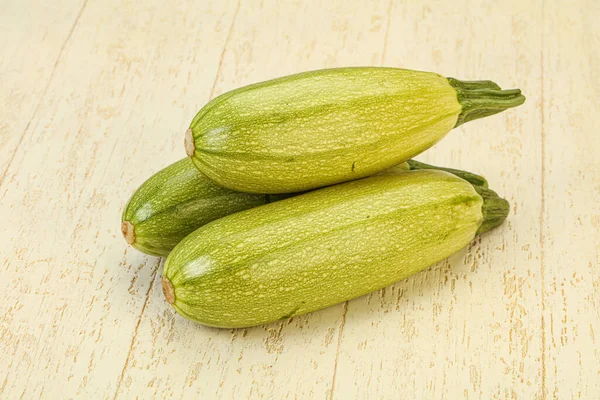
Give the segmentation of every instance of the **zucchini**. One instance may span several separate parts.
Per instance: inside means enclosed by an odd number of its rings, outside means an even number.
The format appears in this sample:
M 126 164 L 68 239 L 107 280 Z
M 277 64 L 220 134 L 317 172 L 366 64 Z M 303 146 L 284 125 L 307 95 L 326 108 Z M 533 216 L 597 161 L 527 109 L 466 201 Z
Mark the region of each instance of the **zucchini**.
M 137 249 L 149 255 L 165 256 L 187 235 L 209 222 L 233 213 L 292 196 L 293 194 L 270 195 L 266 194 L 252 194 L 234 191 L 218 186 L 199 172 L 189 158 L 185 158 L 158 172 L 141 185 L 128 202 L 122 215 L 121 230 L 127 242 Z M 438 168 L 411 160 L 407 163 L 403 163 L 381 173 L 396 174 L 411 169 Z M 485 178 L 463 171 L 445 169 L 468 180 L 473 179 L 479 184 L 484 184 Z
M 502 223 L 509 211 L 509 204 L 488 188 L 475 185 L 447 172 L 436 170 L 418 170 L 370 177 L 321 189 L 237 213 L 209 223 L 190 234 L 175 247 L 166 260 L 162 280 L 163 294 L 179 314 L 205 325 L 227 328 L 247 327 L 271 322 L 314 311 L 372 292 L 422 270 L 463 248 L 478 234 L 489 230 Z
M 235 192 L 219 186 L 198 172 L 189 159 L 185 158 L 163 169 L 144 182 L 130 199 L 123 213 L 121 229 L 126 241 L 142 252 L 152 255 L 165 256 L 188 234 L 206 223 L 233 213 L 265 204 L 267 200 L 265 195 Z
M 247 86 L 226 93 L 212 100 L 197 113 L 185 135 L 185 151 L 201 172 L 222 186 L 238 191 L 258 193 L 283 193 L 303 191 L 372 175 L 412 158 L 435 144 L 453 128 L 469 121 L 491 115 L 522 104 L 525 98 L 518 89 L 504 90 L 491 81 L 466 82 L 432 73 L 381 67 L 359 67 L 319 70 L 297 74 Z

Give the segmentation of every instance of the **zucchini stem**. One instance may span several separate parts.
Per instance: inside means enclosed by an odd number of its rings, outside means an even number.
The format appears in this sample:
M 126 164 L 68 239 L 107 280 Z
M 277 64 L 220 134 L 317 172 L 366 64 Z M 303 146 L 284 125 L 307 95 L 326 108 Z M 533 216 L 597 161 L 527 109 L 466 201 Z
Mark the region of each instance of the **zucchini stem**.
M 446 168 L 435 166 L 430 165 L 412 159 L 407 161 L 410 170 L 419 170 L 430 169 L 441 170 L 450 173 L 459 177 L 460 178 L 465 180 L 475 186 L 481 186 L 487 188 L 488 184 L 487 180 L 482 176 L 469 172 L 456 169 Z
M 510 211 L 510 205 L 507 200 L 499 197 L 497 193 L 490 189 L 479 186 L 473 185 L 474 188 L 483 199 L 482 211 L 483 215 L 483 221 L 476 234 L 478 235 L 491 230 L 503 223 Z
M 462 81 L 452 78 L 447 78 L 449 83 L 457 92 L 458 100 L 462 107 L 462 111 L 455 125 L 457 127 L 467 122 L 499 113 L 507 109 L 519 106 L 524 103 L 525 97 L 519 89 L 501 90 L 499 86 L 491 81 Z
M 455 88 L 459 86 L 464 90 L 490 89 L 495 90 L 501 90 L 500 86 L 494 82 L 490 80 L 472 81 L 461 81 L 454 78 L 447 78 L 450 84 Z
M 455 169 L 445 168 L 429 165 L 412 159 L 407 161 L 410 170 L 417 170 L 432 169 L 445 171 L 457 176 L 471 184 L 477 192 L 483 199 L 482 211 L 483 217 L 483 221 L 476 234 L 478 235 L 493 229 L 503 223 L 510 211 L 510 205 L 507 200 L 503 199 L 495 192 L 488 188 L 488 182 L 484 177 L 465 171 Z

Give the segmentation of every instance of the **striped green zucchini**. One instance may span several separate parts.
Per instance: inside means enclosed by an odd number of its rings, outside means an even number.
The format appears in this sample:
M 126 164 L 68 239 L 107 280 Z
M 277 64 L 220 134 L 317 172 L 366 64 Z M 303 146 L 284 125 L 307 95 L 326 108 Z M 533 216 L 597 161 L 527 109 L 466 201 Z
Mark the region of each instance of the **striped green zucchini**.
M 303 191 L 372 175 L 405 161 L 434 145 L 453 128 L 469 121 L 491 115 L 522 104 L 525 98 L 518 89 L 504 90 L 491 81 L 465 82 L 431 73 L 392 68 L 369 67 L 320 70 L 302 73 L 251 85 L 228 92 L 212 100 L 198 112 L 186 133 L 185 142 L 186 152 L 200 170 L 219 185 L 235 190 L 257 193 L 282 193 Z
M 245 193 L 234 191 L 218 186 L 199 172 L 190 159 L 185 158 L 163 169 L 145 181 L 133 195 L 126 206 L 122 216 L 122 232 L 127 242 L 139 250 L 150 255 L 165 256 L 187 235 L 209 222 L 227 215 L 288 197 L 294 194 L 269 195 Z M 479 185 L 488 186 L 484 178 L 464 171 L 435 167 L 412 160 L 404 163 L 382 172 L 388 174 L 400 173 L 409 169 L 420 169 L 431 168 L 447 170 Z
M 262 324 L 318 310 L 365 294 L 386 286 L 417 272 L 449 256 L 465 246 L 479 233 L 485 232 L 502 223 L 509 211 L 508 203 L 491 190 L 468 182 L 447 172 L 436 170 L 420 170 L 396 174 L 374 176 L 321 189 L 230 215 L 199 228 L 180 242 L 169 255 L 165 263 L 162 284 L 166 299 L 181 315 L 205 325 L 228 328 L 244 327 Z
M 150 255 L 166 256 L 170 251 L 182 238 L 204 224 L 235 212 L 255 207 L 267 203 L 265 195 L 236 192 L 220 187 L 197 171 L 189 159 L 185 158 L 160 171 L 143 183 L 130 199 L 122 215 L 122 232 L 127 242 L 139 250 Z

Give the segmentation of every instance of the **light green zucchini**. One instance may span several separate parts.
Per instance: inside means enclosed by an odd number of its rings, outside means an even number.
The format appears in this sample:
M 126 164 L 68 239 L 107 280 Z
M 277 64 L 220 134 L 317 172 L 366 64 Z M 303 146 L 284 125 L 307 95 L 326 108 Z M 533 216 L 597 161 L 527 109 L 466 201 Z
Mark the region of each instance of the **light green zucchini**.
M 292 196 L 293 194 L 270 195 L 266 194 L 252 194 L 234 191 L 219 186 L 200 173 L 189 158 L 185 158 L 158 172 L 141 185 L 131 198 L 125 208 L 122 217 L 122 232 L 127 242 L 137 249 L 149 255 L 165 256 L 187 235 L 207 223 L 230 214 Z M 413 160 L 381 172 L 388 174 L 395 174 L 410 170 L 430 168 L 447 170 L 479 185 L 488 186 L 483 177 L 463 171 L 430 166 Z
M 396 174 L 384 174 L 328 187 L 230 215 L 199 228 L 180 242 L 172 251 L 165 262 L 162 284 L 166 299 L 181 315 L 205 325 L 228 328 L 244 327 L 262 324 L 318 310 L 365 294 L 386 286 L 415 273 L 449 256 L 465 246 L 479 233 L 485 232 L 502 223 L 509 211 L 508 203 L 491 190 L 468 182 L 447 172 L 436 170 L 419 170 Z
M 372 175 L 412 158 L 435 144 L 453 128 L 469 121 L 491 115 L 522 104 L 525 99 L 520 90 L 501 90 L 498 85 L 490 81 L 465 82 L 431 73 L 392 68 L 372 67 L 359 67 L 321 70 L 297 74 L 236 89 L 215 98 L 198 112 L 186 133 L 185 142 L 186 152 L 201 172 L 222 186 L 235 190 L 257 193 L 282 193 L 303 191 Z

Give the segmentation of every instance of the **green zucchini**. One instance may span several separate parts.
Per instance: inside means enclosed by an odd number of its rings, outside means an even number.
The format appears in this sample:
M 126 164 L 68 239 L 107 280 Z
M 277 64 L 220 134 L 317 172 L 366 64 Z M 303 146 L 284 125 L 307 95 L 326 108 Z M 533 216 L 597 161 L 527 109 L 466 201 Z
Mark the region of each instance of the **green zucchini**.
M 318 310 L 365 294 L 386 286 L 417 272 L 449 256 L 465 246 L 478 234 L 489 230 L 502 223 L 509 211 L 509 204 L 488 188 L 475 185 L 447 172 L 436 170 L 419 170 L 396 174 L 379 175 L 328 187 L 230 215 L 199 228 L 180 242 L 169 255 L 165 263 L 162 281 L 164 296 L 179 314 L 205 325 L 227 328 L 245 327 L 262 324 Z
M 185 158 L 160 171 L 143 183 L 130 199 L 122 215 L 122 232 L 127 242 L 139 250 L 150 255 L 166 256 L 175 245 L 188 234 L 206 223 L 233 213 L 265 204 L 267 200 L 265 195 L 235 192 L 219 186 L 198 172 L 189 159 Z
M 234 191 L 219 186 L 200 173 L 189 158 L 185 158 L 158 172 L 141 185 L 128 202 L 123 213 L 121 229 L 126 241 L 137 249 L 149 255 L 165 256 L 187 235 L 209 222 L 227 215 L 288 197 L 294 194 L 267 195 L 263 194 L 252 194 Z M 438 168 L 411 160 L 407 163 L 403 163 L 381 173 L 394 174 L 411 169 Z M 483 177 L 462 171 L 446 169 L 468 180 L 474 180 L 480 185 L 487 185 Z
M 372 175 L 412 158 L 435 144 L 453 128 L 469 121 L 491 115 L 522 104 L 525 98 L 518 89 L 502 90 L 495 83 L 488 81 L 465 82 L 431 73 L 392 68 L 372 67 L 360 67 L 321 70 L 302 73 L 251 85 L 228 92 L 212 100 L 197 113 L 185 135 L 185 150 L 201 172 L 220 185 L 234 190 L 257 193 L 282 193 L 303 191 Z

